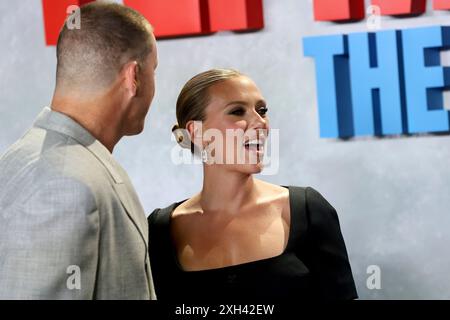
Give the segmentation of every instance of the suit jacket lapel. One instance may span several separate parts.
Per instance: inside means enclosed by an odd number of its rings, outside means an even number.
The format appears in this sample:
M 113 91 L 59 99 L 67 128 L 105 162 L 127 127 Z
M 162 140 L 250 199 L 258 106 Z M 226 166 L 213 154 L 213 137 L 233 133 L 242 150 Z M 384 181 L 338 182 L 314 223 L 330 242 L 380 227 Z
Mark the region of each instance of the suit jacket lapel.
M 148 231 L 146 217 L 135 191 L 126 173 L 122 168 L 115 160 L 109 150 L 91 135 L 85 128 L 69 117 L 61 113 L 52 111 L 49 107 L 45 107 L 36 120 L 34 126 L 59 132 L 72 138 L 84 146 L 101 162 L 111 175 L 114 181 L 113 187 L 127 213 L 139 232 L 147 248 L 148 246 Z
M 128 216 L 132 221 L 138 230 L 147 248 L 148 244 L 148 232 L 146 216 L 135 191 L 126 173 L 112 157 L 112 156 L 109 152 L 100 142 L 96 141 L 96 142 L 86 147 L 100 160 L 107 169 L 113 178 L 114 182 L 113 187 L 127 213 Z

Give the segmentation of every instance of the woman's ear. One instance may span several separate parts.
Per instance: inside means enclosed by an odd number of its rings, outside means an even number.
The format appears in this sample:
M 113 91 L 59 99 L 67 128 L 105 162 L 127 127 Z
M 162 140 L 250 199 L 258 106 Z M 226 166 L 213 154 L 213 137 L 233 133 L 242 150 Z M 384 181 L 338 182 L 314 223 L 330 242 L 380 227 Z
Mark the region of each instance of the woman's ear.
M 203 144 L 203 130 L 202 125 L 203 127 L 202 121 L 189 120 L 186 124 L 186 129 L 188 130 L 190 137 L 191 141 L 198 147 L 201 148 Z

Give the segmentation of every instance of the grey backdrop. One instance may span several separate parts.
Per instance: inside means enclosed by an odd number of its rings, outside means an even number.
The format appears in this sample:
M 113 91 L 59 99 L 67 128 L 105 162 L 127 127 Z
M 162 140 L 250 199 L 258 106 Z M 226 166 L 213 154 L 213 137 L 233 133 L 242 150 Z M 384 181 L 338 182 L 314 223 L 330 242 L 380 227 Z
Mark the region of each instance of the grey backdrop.
M 338 211 L 360 297 L 364 299 L 433 299 L 450 298 L 450 253 L 447 246 L 450 241 L 450 182 L 449 149 L 450 135 L 384 138 L 361 138 L 345 141 L 319 138 L 315 86 L 315 71 L 313 59 L 303 57 L 301 39 L 307 35 L 342 33 L 367 30 L 365 22 L 347 24 L 313 23 L 311 0 L 265 0 L 265 30 L 247 34 L 221 33 L 211 36 L 159 41 L 159 67 L 157 71 L 157 93 L 148 118 L 145 131 L 139 136 L 124 139 L 115 150 L 115 156 L 128 171 L 147 211 L 187 197 L 199 190 L 201 183 L 201 167 L 194 165 L 175 166 L 170 160 L 170 153 L 173 147 L 170 130 L 175 121 L 174 108 L 177 95 L 185 81 L 198 72 L 214 67 L 234 67 L 250 75 L 260 87 L 269 103 L 272 128 L 281 128 L 281 160 L 279 174 L 261 177 L 273 183 L 312 186 L 321 192 Z M 30 126 L 42 107 L 49 104 L 54 86 L 55 60 L 55 47 L 45 47 L 41 0 L 0 1 L 0 127 L 0 154 Z M 421 17 L 404 19 L 384 18 L 382 22 L 383 29 L 425 25 L 446 24 L 450 17 L 450 12 L 432 12 L 430 8 L 427 14 Z M 382 289 L 370 291 L 366 286 L 368 265 L 379 265 L 382 273 Z

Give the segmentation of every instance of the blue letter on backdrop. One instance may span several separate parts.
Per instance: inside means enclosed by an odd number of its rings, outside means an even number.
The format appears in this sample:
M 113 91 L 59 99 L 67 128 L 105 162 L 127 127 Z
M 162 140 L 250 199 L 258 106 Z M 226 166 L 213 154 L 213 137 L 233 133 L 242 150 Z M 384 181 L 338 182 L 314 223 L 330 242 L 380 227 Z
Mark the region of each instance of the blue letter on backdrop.
M 316 75 L 318 102 L 320 130 L 320 136 L 326 138 L 345 137 L 349 137 L 353 135 L 353 125 L 352 108 L 348 62 L 347 39 L 345 35 L 334 35 L 330 36 L 307 37 L 303 39 L 304 52 L 305 56 L 310 56 L 315 58 L 316 68 Z
M 404 55 L 404 61 L 406 85 L 406 92 L 408 115 L 408 124 L 410 133 L 439 132 L 449 131 L 450 127 L 450 114 L 448 110 L 443 109 L 443 99 L 442 90 L 450 85 L 450 77 L 449 68 L 439 66 L 440 60 L 439 49 L 450 46 L 450 27 L 429 27 L 409 29 L 402 31 Z
M 397 46 L 397 37 L 396 30 L 379 32 L 375 34 L 371 33 L 355 33 L 348 36 L 349 46 L 351 85 L 355 135 L 359 136 L 366 135 L 379 135 L 400 134 L 404 133 L 402 121 L 402 110 L 404 110 L 404 102 L 402 89 L 401 74 L 401 52 Z

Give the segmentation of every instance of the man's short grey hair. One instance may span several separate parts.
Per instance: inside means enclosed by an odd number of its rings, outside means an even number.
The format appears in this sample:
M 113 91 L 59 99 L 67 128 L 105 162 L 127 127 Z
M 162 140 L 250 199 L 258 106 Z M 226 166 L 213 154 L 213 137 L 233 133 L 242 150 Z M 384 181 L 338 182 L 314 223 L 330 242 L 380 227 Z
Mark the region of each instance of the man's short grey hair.
M 124 65 L 131 61 L 137 61 L 139 65 L 143 65 L 153 46 L 152 28 L 149 22 L 140 13 L 126 6 L 111 2 L 96 1 L 80 7 L 81 29 L 69 29 L 66 22 L 60 33 L 57 46 L 57 71 L 56 76 L 57 86 L 62 86 L 67 89 L 74 88 L 84 88 L 103 87 L 111 84 Z

